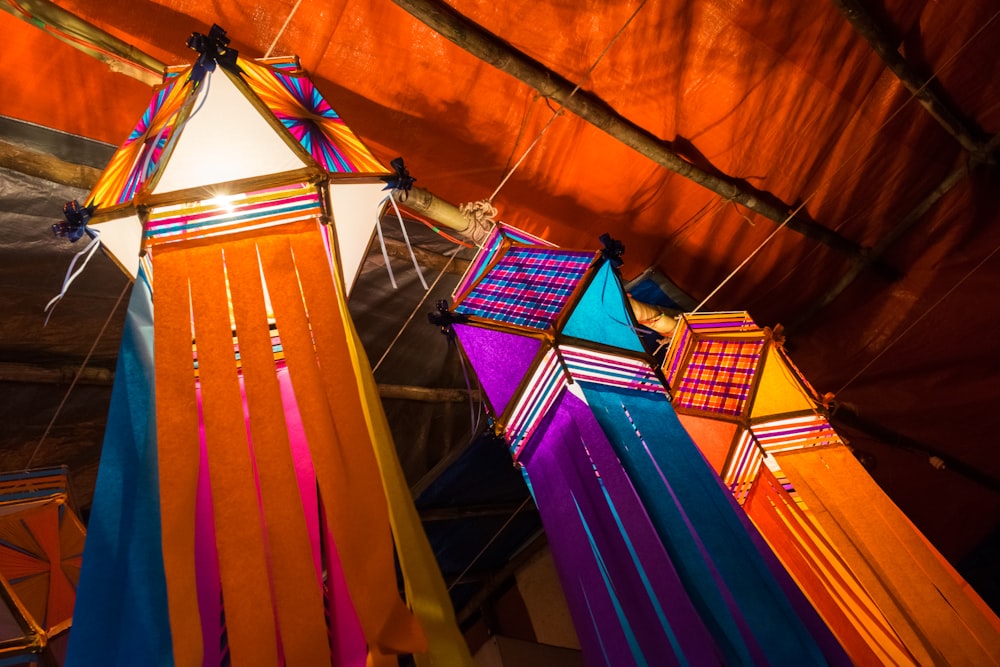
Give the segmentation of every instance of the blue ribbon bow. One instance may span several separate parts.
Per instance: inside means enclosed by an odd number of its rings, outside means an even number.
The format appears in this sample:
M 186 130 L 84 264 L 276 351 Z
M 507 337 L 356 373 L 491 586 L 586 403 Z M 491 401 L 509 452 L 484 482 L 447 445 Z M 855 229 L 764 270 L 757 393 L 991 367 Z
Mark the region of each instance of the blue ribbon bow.
M 600 251 L 603 258 L 610 262 L 615 269 L 620 268 L 624 263 L 622 257 L 625 251 L 625 247 L 623 243 L 611 237 L 609 233 L 604 233 L 599 239 L 605 247 Z
M 214 23 L 207 36 L 194 31 L 187 42 L 187 46 L 200 54 L 193 66 L 189 79 L 198 84 L 203 80 L 207 72 L 211 72 L 215 70 L 217 64 L 236 75 L 242 72 L 237 63 L 238 51 L 228 47 L 230 40 L 226 35 L 226 31 Z
M 403 157 L 398 157 L 389 162 L 395 173 L 390 175 L 382 176 L 379 178 L 388 184 L 382 190 L 390 190 L 399 191 L 403 193 L 398 199 L 404 202 L 416 179 L 410 175 L 404 164 Z
M 74 243 L 84 236 L 86 226 L 95 210 L 93 205 L 82 207 L 77 200 L 65 203 L 62 210 L 66 220 L 50 226 L 55 237 L 65 237 Z

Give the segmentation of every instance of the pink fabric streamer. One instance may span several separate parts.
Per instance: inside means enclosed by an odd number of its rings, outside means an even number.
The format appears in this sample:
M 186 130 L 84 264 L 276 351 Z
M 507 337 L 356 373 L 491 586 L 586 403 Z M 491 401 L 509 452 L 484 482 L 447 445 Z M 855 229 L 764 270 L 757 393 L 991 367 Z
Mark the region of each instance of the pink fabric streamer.
M 334 667 L 365 667 L 367 659 L 367 646 L 359 620 L 349 597 L 343 572 L 336 548 L 321 515 L 317 486 L 312 461 L 287 368 L 282 364 L 276 369 L 303 510 L 308 530 L 318 584 L 325 586 L 332 658 Z M 196 524 L 196 566 L 199 604 L 204 642 L 203 667 L 217 667 L 221 664 L 224 651 L 221 640 L 223 604 L 218 559 L 203 417 L 200 415 L 200 453 Z M 246 415 L 246 398 L 241 376 L 240 383 Z M 197 388 L 199 407 L 201 407 L 200 384 Z M 324 565 L 326 572 L 326 581 L 324 585 Z

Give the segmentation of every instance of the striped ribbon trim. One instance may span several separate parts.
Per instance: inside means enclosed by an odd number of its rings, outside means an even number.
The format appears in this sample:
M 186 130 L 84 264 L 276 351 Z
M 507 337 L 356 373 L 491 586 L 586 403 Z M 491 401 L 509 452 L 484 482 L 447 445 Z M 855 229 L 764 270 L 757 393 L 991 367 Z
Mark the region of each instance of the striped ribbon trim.
M 68 494 L 67 470 L 62 467 L 11 473 L 0 475 L 0 503 L 28 501 Z
M 232 233 L 266 229 L 299 221 L 314 219 L 322 216 L 322 205 L 318 189 L 310 183 L 302 183 L 291 186 L 285 186 L 236 195 L 220 197 L 195 203 L 159 207 L 149 212 L 144 234 L 148 246 L 210 238 Z
M 764 457 L 764 453 L 769 454 L 823 445 L 838 444 L 842 442 L 826 418 L 819 414 L 778 420 L 758 425 L 742 432 L 723 472 L 723 480 L 733 493 L 739 503 L 743 504 L 764 462 L 780 481 L 782 485 L 797 501 L 801 502 L 787 478 L 781 470 L 773 456 Z
M 510 450 L 515 460 L 528 442 L 546 414 L 556 401 L 570 378 L 577 382 L 586 382 L 627 389 L 652 392 L 664 392 L 665 388 L 651 368 L 642 360 L 610 354 L 573 346 L 561 346 L 558 351 L 563 356 L 561 360 L 555 349 L 550 349 L 534 372 L 526 390 L 521 395 L 512 411 L 505 431 Z

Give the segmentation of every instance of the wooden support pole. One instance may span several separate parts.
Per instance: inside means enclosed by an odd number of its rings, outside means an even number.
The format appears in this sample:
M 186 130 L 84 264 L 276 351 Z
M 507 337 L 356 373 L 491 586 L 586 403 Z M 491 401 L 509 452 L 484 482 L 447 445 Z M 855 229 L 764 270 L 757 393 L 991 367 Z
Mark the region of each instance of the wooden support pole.
M 36 151 L 0 140 L 0 167 L 55 183 L 89 191 L 97 181 L 101 171 L 89 166 L 67 162 L 49 154 Z
M 499 570 L 488 579 L 456 615 L 457 622 L 461 624 L 468 620 L 479 611 L 481 606 L 487 602 L 491 596 L 503 587 L 512 576 L 548 545 L 547 537 L 541 531 L 528 542 Z
M 68 11 L 46 0 L 19 0 L 15 2 L 0 1 L 0 8 L 17 17 L 47 32 L 62 41 L 106 64 L 112 70 L 134 78 L 152 86 L 161 83 L 165 65 L 142 51 L 87 22 Z
M 624 117 L 593 93 L 582 89 L 575 91 L 575 85 L 459 13 L 440 0 L 392 0 L 396 4 L 452 42 L 484 61 L 511 75 L 656 163 L 770 220 L 781 223 L 790 217 L 792 208 L 772 195 L 756 191 L 740 181 L 706 172 L 683 158 L 671 149 L 670 144 Z M 862 248 L 826 227 L 805 219 L 801 214 L 790 219 L 787 224 L 790 229 L 827 245 L 857 260 L 862 256 Z
M 901 82 L 940 125 L 958 141 L 964 149 L 981 160 L 989 159 L 984 136 L 979 129 L 951 108 L 936 91 L 933 78 L 920 75 L 899 52 L 896 44 L 868 12 L 861 0 L 832 0 L 834 4 L 862 37 L 869 42 L 872 48 Z
M 380 398 L 399 399 L 426 402 L 468 402 L 471 398 L 477 401 L 482 400 L 481 392 L 474 390 L 471 394 L 467 389 L 444 388 L 432 388 L 403 385 L 378 384 Z
M 110 386 L 113 382 L 114 372 L 109 369 L 95 366 L 85 367 L 81 370 L 79 366 L 62 365 L 58 366 L 46 366 L 30 364 L 5 362 L 0 364 L 0 382 L 11 382 L 53 384 L 70 384 L 79 372 L 77 384 Z
M 406 243 L 385 237 L 384 241 L 388 255 L 409 262 L 411 249 L 419 265 L 423 268 L 439 271 L 443 269 L 449 274 L 464 275 L 470 264 L 469 260 L 458 258 L 452 258 L 443 254 L 430 251 L 414 246 L 407 247 Z

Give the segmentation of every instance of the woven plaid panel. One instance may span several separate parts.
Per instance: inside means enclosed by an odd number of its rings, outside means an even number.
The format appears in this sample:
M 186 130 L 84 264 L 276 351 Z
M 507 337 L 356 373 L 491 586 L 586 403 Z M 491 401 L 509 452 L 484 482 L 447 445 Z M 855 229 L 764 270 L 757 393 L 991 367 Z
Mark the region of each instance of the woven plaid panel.
M 674 387 L 681 364 L 689 347 L 707 335 L 754 331 L 759 329 L 745 310 L 728 312 L 686 313 L 679 319 L 677 327 L 672 335 L 671 343 L 663 362 L 662 369 L 669 386 Z
M 727 415 L 740 415 L 745 406 L 763 346 L 763 340 L 758 338 L 747 340 L 699 340 L 676 390 L 675 403 L 680 407 L 702 410 Z
M 488 272 L 456 308 L 457 312 L 535 329 L 546 329 L 551 327 L 589 267 L 594 257 L 594 253 L 516 247 L 510 249 L 492 270 Z

